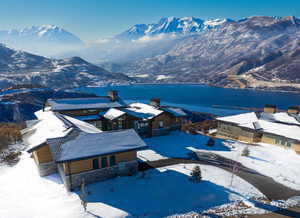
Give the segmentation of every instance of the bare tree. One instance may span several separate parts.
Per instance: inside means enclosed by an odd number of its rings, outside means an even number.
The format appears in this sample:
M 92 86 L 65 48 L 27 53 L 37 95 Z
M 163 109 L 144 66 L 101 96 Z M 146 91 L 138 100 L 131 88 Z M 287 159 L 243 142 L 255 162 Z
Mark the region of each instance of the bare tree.
M 86 186 L 85 181 L 86 180 L 82 179 L 81 188 L 81 192 L 79 196 L 81 201 L 81 205 L 83 206 L 85 213 L 87 210 L 87 198 L 88 194 L 86 190 Z
M 250 151 L 248 147 L 249 146 L 245 147 L 242 151 L 241 155 L 244 156 L 249 156 L 250 155 Z

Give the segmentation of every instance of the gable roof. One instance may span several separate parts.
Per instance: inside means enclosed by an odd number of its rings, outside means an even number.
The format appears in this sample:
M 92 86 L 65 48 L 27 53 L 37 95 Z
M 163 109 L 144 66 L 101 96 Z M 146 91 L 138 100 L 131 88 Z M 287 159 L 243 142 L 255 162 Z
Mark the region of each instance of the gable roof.
M 59 153 L 56 158 L 56 162 L 65 162 L 79 160 L 104 155 L 112 154 L 116 153 L 143 149 L 148 147 L 136 132 L 132 128 L 127 130 L 115 131 L 109 132 L 95 133 L 85 133 L 81 132 L 78 136 L 71 140 L 61 145 Z
M 105 118 L 109 120 L 113 120 L 120 117 L 121 116 L 125 114 L 125 112 L 121 110 L 113 108 L 110 109 L 103 112 L 98 113 Z
M 132 116 L 142 119 L 152 119 L 157 116 L 165 112 L 153 106 L 147 104 L 141 103 L 132 103 L 126 108 L 122 108 L 121 110 L 127 113 Z
M 160 109 L 169 113 L 176 117 L 183 117 L 188 115 L 185 113 L 183 109 L 175 107 L 161 107 Z
M 102 97 L 82 98 L 72 98 L 52 99 L 48 99 L 47 103 L 51 110 L 56 111 L 70 110 L 89 109 L 98 109 L 107 108 L 124 107 L 125 103 L 121 100 L 113 101 L 108 96 L 104 96 Z
M 267 113 L 263 112 L 259 113 L 249 112 L 251 113 L 245 113 L 231 116 L 221 117 L 217 118 L 217 120 L 233 123 L 239 126 L 267 133 L 273 134 L 300 141 L 300 115 L 290 114 L 285 112 L 271 113 Z
M 46 142 L 46 140 L 50 138 L 54 138 L 65 137 L 72 129 L 76 128 L 84 132 L 91 133 L 100 133 L 101 131 L 92 125 L 88 123 L 78 120 L 74 119 L 74 118 L 50 111 L 45 111 L 41 110 L 34 113 L 38 120 L 36 123 L 30 127 L 22 130 L 23 139 L 24 143 L 29 146 L 27 150 L 29 153 L 37 149 Z

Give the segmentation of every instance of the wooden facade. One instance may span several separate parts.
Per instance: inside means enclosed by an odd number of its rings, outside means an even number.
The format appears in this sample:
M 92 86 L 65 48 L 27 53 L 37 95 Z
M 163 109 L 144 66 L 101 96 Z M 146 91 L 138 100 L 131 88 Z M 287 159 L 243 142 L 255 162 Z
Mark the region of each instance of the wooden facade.
M 298 153 L 300 153 L 300 141 L 295 140 L 291 139 L 285 137 L 272 134 L 268 133 L 264 133 L 261 141 L 268 144 L 272 144 L 277 145 L 281 147 L 288 148 L 290 148 L 294 150 Z
M 71 116 L 83 116 L 92 115 L 96 115 L 100 112 L 102 111 L 99 109 L 81 109 L 79 110 L 66 110 L 56 111 L 58 112 L 65 115 L 73 117 Z
M 292 149 L 295 150 L 299 155 L 300 153 L 300 141 L 295 140 L 287 138 L 282 136 L 269 133 L 265 133 L 246 128 L 243 128 L 231 123 L 222 121 L 218 121 L 218 126 L 217 137 L 223 138 L 227 138 L 242 141 L 249 143 L 254 143 L 261 142 L 269 144 L 276 145 L 286 148 Z
M 50 148 L 48 144 L 44 144 L 44 145 L 37 149 L 38 150 L 33 151 L 33 156 L 37 164 L 48 163 L 53 161 L 53 159 L 52 154 Z
M 74 174 L 93 170 L 95 169 L 95 166 L 93 166 L 93 161 L 97 160 L 98 164 L 97 169 L 115 166 L 123 162 L 133 161 L 137 159 L 137 151 L 127 151 L 129 152 L 125 152 L 96 157 L 79 160 L 67 162 L 63 163 L 63 168 L 66 175 Z M 113 158 L 116 162 L 112 163 L 111 159 L 112 161 Z
M 264 108 L 264 112 L 267 113 L 276 113 L 277 110 L 275 105 L 265 105 Z
M 225 138 L 229 138 L 233 139 L 250 143 L 260 142 L 261 141 L 262 133 L 249 129 L 237 126 L 236 124 L 231 123 L 222 121 L 218 121 L 218 125 L 217 130 L 218 128 L 217 135 L 218 137 Z
M 171 127 L 172 122 L 172 118 L 168 113 L 164 112 L 163 113 L 155 117 L 151 120 L 151 125 L 152 129 L 169 128 Z

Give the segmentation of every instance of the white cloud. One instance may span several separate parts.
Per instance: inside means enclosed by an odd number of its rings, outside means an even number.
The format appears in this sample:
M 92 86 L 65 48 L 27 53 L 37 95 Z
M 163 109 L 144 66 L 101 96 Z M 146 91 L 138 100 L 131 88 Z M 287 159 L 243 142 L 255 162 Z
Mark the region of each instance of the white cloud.
M 163 40 L 172 40 L 176 38 L 178 36 L 175 34 L 169 34 L 161 33 L 163 34 L 154 35 L 156 36 L 151 36 L 147 35 L 140 38 L 136 40 L 133 40 L 133 42 L 140 43 L 145 43 L 158 41 Z

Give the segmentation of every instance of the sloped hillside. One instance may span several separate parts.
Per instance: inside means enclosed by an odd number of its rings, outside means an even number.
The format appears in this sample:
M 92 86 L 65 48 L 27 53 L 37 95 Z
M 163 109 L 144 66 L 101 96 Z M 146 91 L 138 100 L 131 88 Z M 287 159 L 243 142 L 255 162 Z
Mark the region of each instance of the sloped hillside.
M 119 71 L 125 72 L 131 75 L 138 75 L 143 74 L 143 78 L 139 77 L 139 81 L 156 81 L 157 83 L 174 82 L 189 82 L 211 84 L 226 87 L 298 90 L 300 90 L 300 19 L 293 17 L 270 17 L 259 16 L 255 17 L 251 17 L 235 22 L 225 23 L 217 28 L 194 35 L 184 37 L 172 48 L 164 54 L 125 64 L 118 68 Z
M 23 84 L 34 84 L 54 88 L 70 88 L 82 86 L 94 85 L 117 84 L 125 84 L 130 82 L 133 80 L 122 74 L 118 73 L 112 73 L 102 68 L 92 64 L 78 57 L 74 57 L 66 59 L 52 59 L 41 56 L 34 55 L 26 52 L 14 50 L 7 47 L 0 43 L 0 89 L 14 85 Z

